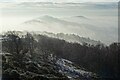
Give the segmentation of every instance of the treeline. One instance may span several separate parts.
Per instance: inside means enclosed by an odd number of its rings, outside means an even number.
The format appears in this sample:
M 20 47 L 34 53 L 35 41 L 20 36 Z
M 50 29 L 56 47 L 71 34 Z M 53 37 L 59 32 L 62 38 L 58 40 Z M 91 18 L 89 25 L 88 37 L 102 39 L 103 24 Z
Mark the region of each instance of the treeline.
M 118 79 L 120 75 L 120 57 L 119 53 L 120 49 L 120 43 L 112 43 L 112 44 L 108 46 L 100 45 L 96 45 L 96 46 L 85 43 L 83 45 L 76 43 L 71 43 L 64 41 L 66 40 L 61 40 L 54 38 L 52 38 L 45 36 L 37 34 L 31 35 L 30 33 L 26 33 L 26 35 L 21 35 L 17 32 L 13 31 L 14 32 L 8 32 L 3 35 L 2 46 L 3 44 L 2 48 L 3 52 L 6 52 L 14 54 L 25 54 L 29 52 L 31 55 L 36 53 L 41 54 L 45 54 L 46 56 L 50 54 L 56 55 L 58 57 L 67 59 L 85 68 L 90 71 L 94 72 L 101 76 L 103 78 L 109 78 Z

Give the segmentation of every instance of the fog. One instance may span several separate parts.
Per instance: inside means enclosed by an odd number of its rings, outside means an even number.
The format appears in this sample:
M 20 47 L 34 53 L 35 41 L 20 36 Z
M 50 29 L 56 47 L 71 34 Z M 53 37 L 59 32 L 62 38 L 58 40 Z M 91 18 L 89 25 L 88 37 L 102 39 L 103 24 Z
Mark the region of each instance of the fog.
M 65 33 L 69 33 L 69 34 L 73 33 L 78 35 L 82 37 L 88 37 L 95 40 L 99 40 L 106 44 L 109 44 L 113 42 L 118 41 L 118 22 L 117 17 L 118 13 L 117 8 L 117 3 L 80 3 L 78 4 L 72 3 L 32 3 L 0 3 L 0 11 L 1 15 L 0 16 L 1 18 L 0 25 L 2 28 L 2 32 L 10 30 L 18 30 L 37 31 L 46 31 L 56 33 L 61 33 L 59 32 Z

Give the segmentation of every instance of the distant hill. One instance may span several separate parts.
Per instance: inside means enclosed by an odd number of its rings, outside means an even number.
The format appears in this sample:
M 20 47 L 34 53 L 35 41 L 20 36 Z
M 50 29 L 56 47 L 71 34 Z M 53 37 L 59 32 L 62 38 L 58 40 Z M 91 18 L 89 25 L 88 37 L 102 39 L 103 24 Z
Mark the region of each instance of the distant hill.
M 104 44 L 99 41 L 96 41 L 89 38 L 81 37 L 79 35 L 71 34 L 58 33 L 56 34 L 48 32 L 39 32 L 40 34 L 45 35 L 49 37 L 58 38 L 58 39 L 62 39 L 69 42 L 82 44 L 86 43 L 92 45 L 98 45 L 98 44 L 102 45 Z
M 82 19 L 89 19 L 87 17 L 83 16 L 74 16 L 74 17 Z
M 103 19 L 94 19 L 86 15 L 76 15 L 68 17 L 60 17 L 48 15 L 46 15 L 42 16 L 44 15 L 41 16 L 31 20 L 26 20 L 28 21 L 24 22 L 18 26 L 18 29 L 22 30 L 33 31 L 43 31 L 41 32 L 45 31 L 55 33 L 60 33 L 71 34 L 71 33 L 79 35 L 83 37 L 89 38 L 88 37 L 95 40 L 99 40 L 105 44 L 108 45 L 114 40 L 115 42 L 116 38 L 115 37 L 116 33 L 115 33 L 117 28 L 114 28 L 112 27 L 116 25 L 110 24 L 105 24 L 109 22 L 108 21 L 107 22 Z M 105 34 L 109 34 L 110 35 L 105 35 Z M 112 28 L 114 29 L 111 29 Z M 112 33 L 114 34 L 111 34 Z

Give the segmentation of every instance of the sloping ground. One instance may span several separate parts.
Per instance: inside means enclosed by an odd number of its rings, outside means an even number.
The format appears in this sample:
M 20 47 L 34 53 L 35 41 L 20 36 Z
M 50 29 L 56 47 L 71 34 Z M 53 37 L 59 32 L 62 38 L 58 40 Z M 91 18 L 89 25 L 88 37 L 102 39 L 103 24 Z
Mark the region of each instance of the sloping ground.
M 15 55 L 9 54 L 4 54 L 3 57 L 2 63 L 3 63 L 2 65 L 3 69 L 2 80 L 70 80 L 67 77 L 58 72 L 56 66 L 55 67 L 54 62 L 49 62 L 49 60 L 43 60 L 42 57 L 36 57 L 36 59 L 33 59 L 27 56 L 20 55 L 16 54 L 18 55 L 13 54 Z
M 71 80 L 104 80 L 110 80 L 108 79 L 115 80 L 119 80 L 119 67 L 117 63 L 116 65 L 116 61 L 119 61 L 118 57 L 119 45 L 120 47 L 119 43 L 113 43 L 109 46 L 106 47 L 102 46 L 92 46 L 82 45 L 75 43 L 69 43 L 64 40 L 61 40 L 44 36 L 40 35 L 36 35 L 37 37 L 37 39 L 33 37 L 32 36 L 32 35 L 28 33 L 23 36 L 22 35 L 18 36 L 17 32 L 8 32 L 3 36 L 2 43 L 2 64 L 3 76 L 2 74 L 3 79 L 1 80 L 51 80 L 49 79 L 56 80 L 68 80 L 69 77 Z M 98 75 L 99 75 L 99 79 L 98 79 L 94 73 L 91 73 L 94 72 Z M 80 67 L 84 67 L 86 69 L 84 69 Z M 9 53 L 4 53 L 4 52 L 8 52 Z M 92 72 L 88 72 L 88 71 L 92 71 Z M 60 59 L 63 58 L 65 59 Z
M 32 55 L 28 54 L 24 54 L 26 55 L 20 54 L 13 54 L 15 55 L 8 53 L 4 53 L 2 56 L 3 60 L 2 58 L 2 65 L 3 69 L 2 80 L 87 80 L 85 79 L 93 80 L 97 78 L 96 76 L 97 75 L 91 72 L 88 72 L 78 66 L 77 66 L 73 63 L 72 62 L 65 59 L 60 59 L 55 57 L 55 58 L 51 55 L 50 55 L 47 57 L 43 57 L 43 55 L 39 55 L 37 54 L 33 56 L 35 57 L 31 58 L 30 56 Z
M 85 69 L 83 69 L 76 65 L 70 61 L 65 59 L 58 59 L 56 63 L 59 69 L 59 72 L 66 75 L 67 76 L 69 77 L 67 78 L 73 79 L 71 80 L 76 79 L 87 80 L 85 79 L 89 80 L 92 80 L 96 78 L 97 80 L 97 78 L 96 74 L 91 72 L 85 71 Z

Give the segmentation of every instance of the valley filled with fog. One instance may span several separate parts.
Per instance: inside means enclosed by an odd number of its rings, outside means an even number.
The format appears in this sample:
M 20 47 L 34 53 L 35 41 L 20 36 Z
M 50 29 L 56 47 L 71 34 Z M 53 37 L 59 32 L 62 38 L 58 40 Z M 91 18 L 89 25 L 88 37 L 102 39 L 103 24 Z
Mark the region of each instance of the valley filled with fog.
M 106 44 L 110 44 L 113 42 L 117 42 L 118 40 L 118 29 L 117 10 L 117 3 L 43 3 L 29 2 L 27 3 L 0 3 L 1 22 L 0 25 L 2 27 L 1 32 L 8 31 L 8 30 L 27 31 L 45 31 L 55 33 L 56 33 L 75 34 L 80 36 L 81 37 L 89 38 L 97 41 L 101 41 L 101 42 Z
M 105 3 L 101 2 L 97 3 L 98 2 L 75 3 L 71 3 L 39 2 L 21 2 L 13 2 L 12 3 L 8 2 L 0 3 L 0 42 L 1 46 L 0 55 L 0 63 L 1 63 L 0 67 L 1 77 L 0 75 L 1 80 L 59 80 L 120 80 L 120 56 L 118 52 L 120 51 L 120 44 L 118 41 L 118 8 L 118 4 L 114 2 L 109 2 Z

